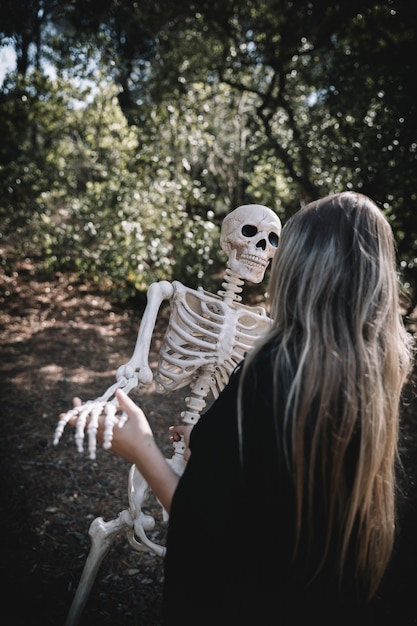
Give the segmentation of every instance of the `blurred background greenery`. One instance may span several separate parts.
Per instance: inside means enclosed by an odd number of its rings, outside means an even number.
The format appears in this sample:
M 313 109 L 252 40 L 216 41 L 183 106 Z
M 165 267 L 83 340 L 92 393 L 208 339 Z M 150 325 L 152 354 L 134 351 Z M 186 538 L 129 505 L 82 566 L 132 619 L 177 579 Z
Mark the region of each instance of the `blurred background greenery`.
M 69 0 L 2 0 L 0 7 L 0 56 L 3 60 L 0 105 L 1 140 L 0 145 L 0 260 L 7 272 L 16 253 L 31 260 L 38 275 L 52 276 L 57 272 L 72 272 L 82 281 L 92 281 L 121 302 L 145 292 L 152 281 L 175 279 L 208 289 L 226 260 L 219 247 L 219 227 L 224 216 L 240 204 L 255 202 L 272 207 L 284 223 L 303 203 L 329 193 L 350 189 L 364 192 L 376 200 L 392 224 L 397 242 L 402 282 L 413 295 L 417 285 L 417 105 L 415 95 L 417 72 L 417 3 L 406 0 L 291 0 L 195 0 Z

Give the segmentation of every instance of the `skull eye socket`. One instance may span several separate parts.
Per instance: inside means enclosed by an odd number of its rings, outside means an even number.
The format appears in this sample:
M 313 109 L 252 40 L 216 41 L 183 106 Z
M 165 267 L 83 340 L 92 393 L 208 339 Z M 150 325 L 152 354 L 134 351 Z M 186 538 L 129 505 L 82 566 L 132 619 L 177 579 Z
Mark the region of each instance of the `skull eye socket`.
M 278 247 L 279 237 L 276 233 L 272 232 L 271 232 L 268 237 L 268 239 L 270 243 L 273 247 Z
M 256 226 L 252 225 L 244 225 L 242 228 L 242 235 L 246 237 L 253 237 L 257 234 L 258 230 Z

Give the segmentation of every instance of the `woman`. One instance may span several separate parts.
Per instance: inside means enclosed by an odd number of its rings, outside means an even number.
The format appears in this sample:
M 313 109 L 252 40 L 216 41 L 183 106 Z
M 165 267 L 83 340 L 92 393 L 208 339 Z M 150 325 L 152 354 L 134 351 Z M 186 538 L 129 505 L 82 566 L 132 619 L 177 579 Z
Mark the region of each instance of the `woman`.
M 179 480 L 159 452 L 144 413 L 120 390 L 117 395 L 121 409 L 130 416 L 123 429 L 115 429 L 112 450 L 136 465 L 170 515 L 165 564 L 163 624 L 227 624 L 231 623 L 302 624 L 308 619 L 323 624 L 371 624 L 380 620 L 378 592 L 393 550 L 395 530 L 395 467 L 399 422 L 399 400 L 411 363 L 411 347 L 400 318 L 394 244 L 391 228 L 377 206 L 363 194 L 346 192 L 315 201 L 301 209 L 284 227 L 270 275 L 271 329 L 235 372 L 223 392 L 194 428 L 190 438 L 191 453 L 184 473 Z M 173 427 L 173 437 L 183 433 L 183 426 Z

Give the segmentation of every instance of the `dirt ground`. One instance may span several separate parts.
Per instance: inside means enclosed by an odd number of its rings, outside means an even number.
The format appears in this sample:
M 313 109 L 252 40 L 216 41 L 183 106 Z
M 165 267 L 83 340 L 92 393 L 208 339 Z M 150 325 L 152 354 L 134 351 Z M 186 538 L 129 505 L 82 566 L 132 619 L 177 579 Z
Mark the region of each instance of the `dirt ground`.
M 5 626 L 63 626 L 89 550 L 88 528 L 94 518 L 114 519 L 127 505 L 128 464 L 100 448 L 95 461 L 76 451 L 72 431 L 65 430 L 60 444 L 54 447 L 52 440 L 59 413 L 70 409 L 72 396 L 92 399 L 102 394 L 114 381 L 117 367 L 128 360 L 133 350 L 143 306 L 121 308 L 105 297 L 65 276 L 59 276 L 53 281 L 35 280 L 30 262 L 21 261 L 12 266 L 6 263 L 0 271 L 0 346 L 1 468 L 2 484 L 1 535 L 2 613 Z M 129 546 L 125 537 L 119 537 L 105 557 L 80 620 L 80 626 L 158 626 L 163 571 L 161 558 L 152 553 L 139 555 Z M 159 443 L 169 457 L 173 454 L 168 439 L 168 425 L 179 421 L 186 391 L 161 397 L 151 390 L 137 390 L 130 395 L 141 404 L 149 418 Z M 406 522 L 411 529 L 410 564 L 414 571 L 407 576 L 402 570 L 397 583 L 399 596 L 410 597 L 409 588 L 416 586 L 416 508 Z M 161 311 L 151 354 L 151 363 L 154 364 L 162 332 L 166 326 L 168 309 Z M 416 403 L 414 398 L 406 409 L 408 422 L 415 432 Z M 151 539 L 164 543 L 166 527 L 159 523 Z M 407 620 L 394 620 L 399 625 L 417 624 L 417 616 L 409 614 Z M 160 508 L 151 502 L 149 511 L 161 520 Z
M 53 282 L 34 280 L 31 263 L 21 262 L 12 269 L 8 267 L 0 274 L 0 321 L 1 465 L 2 487 L 1 534 L 2 612 L 7 626 L 59 626 L 64 623 L 90 547 L 88 532 L 91 521 L 98 516 L 111 521 L 127 506 L 127 479 L 130 465 L 100 448 L 94 461 L 76 451 L 71 429 L 65 430 L 59 446 L 54 446 L 52 441 L 59 414 L 71 408 L 71 401 L 75 394 L 86 400 L 98 397 L 114 382 L 117 367 L 128 360 L 132 353 L 143 307 L 122 309 L 106 298 L 64 276 L 58 276 Z M 162 559 L 152 553 L 146 554 L 134 552 L 124 536 L 117 539 L 102 564 L 80 621 L 80 626 L 157 626 L 161 599 Z M 151 389 L 131 392 L 132 399 L 139 400 L 149 418 L 159 444 L 170 458 L 172 453 L 168 438 L 168 425 L 180 421 L 184 391 L 165 397 L 157 394 Z M 149 510 L 159 520 L 156 529 L 150 535 L 153 540 L 164 543 L 166 527 L 162 522 L 159 505 L 151 501 Z M 150 356 L 153 363 L 168 311 L 162 310 Z

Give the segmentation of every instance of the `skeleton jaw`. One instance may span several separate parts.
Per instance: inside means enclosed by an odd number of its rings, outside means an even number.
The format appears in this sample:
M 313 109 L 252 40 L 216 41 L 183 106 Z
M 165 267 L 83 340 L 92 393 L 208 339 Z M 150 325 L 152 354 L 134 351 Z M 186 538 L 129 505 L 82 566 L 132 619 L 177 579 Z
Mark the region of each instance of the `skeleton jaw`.
M 230 269 L 239 275 L 242 279 L 247 280 L 253 283 L 258 283 L 262 282 L 267 267 L 269 262 L 269 259 L 259 255 L 247 253 L 243 253 L 239 258 L 232 258 L 236 255 L 231 255 L 229 262 Z

